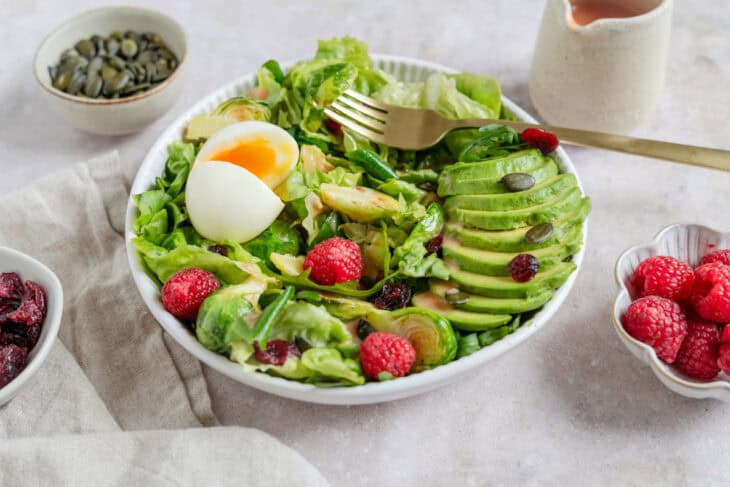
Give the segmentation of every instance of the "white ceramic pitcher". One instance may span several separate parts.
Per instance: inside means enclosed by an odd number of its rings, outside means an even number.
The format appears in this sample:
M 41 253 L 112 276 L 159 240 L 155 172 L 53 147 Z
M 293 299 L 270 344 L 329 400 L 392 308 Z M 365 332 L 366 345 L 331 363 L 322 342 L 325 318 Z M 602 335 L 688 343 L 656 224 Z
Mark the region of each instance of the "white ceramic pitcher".
M 529 82 L 530 94 L 535 108 L 546 121 L 552 124 L 584 129 L 623 133 L 633 130 L 650 115 L 656 105 L 664 83 L 671 26 L 672 0 L 604 0 L 600 1 L 646 13 L 624 18 L 602 18 L 586 25 L 580 25 L 574 21 L 571 0 L 547 0 L 542 23 L 534 53 Z

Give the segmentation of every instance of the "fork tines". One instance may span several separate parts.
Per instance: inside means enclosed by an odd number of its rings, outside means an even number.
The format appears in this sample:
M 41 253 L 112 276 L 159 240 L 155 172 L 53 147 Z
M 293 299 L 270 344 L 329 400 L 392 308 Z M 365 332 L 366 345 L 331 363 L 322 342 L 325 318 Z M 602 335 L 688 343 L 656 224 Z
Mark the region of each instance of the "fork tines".
M 384 134 L 387 121 L 387 107 L 372 99 L 353 90 L 347 90 L 328 107 L 324 111 L 327 116 L 353 131 L 375 142 L 384 143 Z

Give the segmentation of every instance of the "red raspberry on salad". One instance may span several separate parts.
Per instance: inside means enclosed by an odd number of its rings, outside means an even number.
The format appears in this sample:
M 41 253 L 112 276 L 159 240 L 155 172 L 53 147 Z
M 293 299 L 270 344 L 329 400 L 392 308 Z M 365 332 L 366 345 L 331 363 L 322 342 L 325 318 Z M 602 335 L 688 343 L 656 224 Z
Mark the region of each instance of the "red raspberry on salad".
M 710 263 L 717 262 L 730 266 L 730 249 L 720 249 L 704 256 L 699 262 L 699 266 Z
M 679 304 L 663 297 L 653 296 L 647 296 L 634 301 L 629 307 L 622 320 L 624 328 L 630 335 L 638 340 L 651 346 L 656 352 L 660 359 L 668 363 L 674 362 L 683 340 L 687 334 L 687 320 Z
M 548 154 L 556 150 L 559 144 L 559 138 L 554 134 L 545 130 L 537 128 L 526 128 L 520 135 L 520 139 L 531 147 L 539 149 L 544 154 Z
M 361 252 L 359 244 L 341 237 L 333 237 L 317 244 L 307 254 L 303 267 L 305 269 L 312 269 L 309 278 L 320 285 L 332 285 L 343 282 L 357 281 L 361 278 L 363 265 Z
M 719 332 L 716 324 L 707 321 L 697 320 L 690 320 L 688 324 L 688 331 L 677 355 L 675 365 L 681 372 L 690 377 L 701 380 L 710 380 L 717 376 L 720 370 L 718 363 Z
M 695 269 L 695 281 L 691 296 L 691 303 L 697 314 L 703 319 L 720 323 L 730 322 L 730 267 L 718 262 L 711 263 L 702 265 Z
M 407 374 L 411 368 L 416 358 L 416 352 L 410 341 L 398 335 L 382 332 L 375 332 L 368 335 L 362 343 L 360 350 L 360 359 L 364 373 L 371 378 L 381 380 L 384 374 L 388 374 L 393 377 L 401 377 Z
M 220 283 L 212 273 L 199 268 L 190 268 L 178 272 L 168 279 L 162 289 L 162 302 L 165 309 L 179 319 L 183 320 L 194 321 L 197 317 L 199 309 L 205 299 L 220 287 Z
M 654 256 L 646 259 L 639 264 L 635 271 L 631 281 L 640 297 L 654 295 L 678 301 L 684 300 L 690 297 L 694 280 L 694 272 L 688 264 L 670 256 Z

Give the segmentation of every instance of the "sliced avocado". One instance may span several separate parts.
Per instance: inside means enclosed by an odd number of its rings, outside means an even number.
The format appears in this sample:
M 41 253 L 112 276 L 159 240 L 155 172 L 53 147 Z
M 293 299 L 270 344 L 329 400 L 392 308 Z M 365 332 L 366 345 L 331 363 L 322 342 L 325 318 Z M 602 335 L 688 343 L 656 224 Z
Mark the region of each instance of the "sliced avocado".
M 453 305 L 455 308 L 470 311 L 497 314 L 518 314 L 538 309 L 548 302 L 553 297 L 553 290 L 547 290 L 540 294 L 526 298 L 492 298 L 464 293 L 464 302 Z M 456 287 L 447 281 L 431 280 L 429 284 L 431 292 L 440 297 L 444 297 L 446 290 Z
M 575 187 L 562 193 L 557 197 L 537 206 L 508 211 L 489 211 L 452 209 L 447 212 L 448 219 L 459 221 L 466 225 L 486 230 L 507 230 L 547 222 L 551 222 L 559 219 L 579 205 L 582 197 L 580 188 Z
M 474 179 L 461 179 L 450 177 L 444 177 L 439 180 L 438 192 L 439 196 L 444 197 L 454 195 L 481 194 L 497 194 L 510 192 L 500 183 L 503 175 L 494 177 L 481 177 Z M 543 157 L 542 161 L 531 169 L 525 169 L 521 172 L 531 175 L 537 183 L 541 182 L 558 174 L 559 170 L 554 161 L 548 157 Z
M 592 209 L 590 199 L 584 198 L 572 212 L 564 214 L 557 220 L 552 222 L 554 228 L 552 236 L 544 242 L 537 244 L 532 244 L 525 241 L 525 235 L 533 227 L 529 226 L 505 231 L 488 231 L 465 228 L 461 223 L 447 223 L 445 227 L 446 235 L 454 237 L 463 245 L 481 249 L 502 252 L 517 252 L 537 249 L 550 246 L 564 240 L 572 238 L 573 234 L 582 232 L 582 223 Z
M 440 315 L 448 319 L 454 327 L 464 331 L 482 331 L 499 327 L 508 323 L 512 320 L 512 316 L 508 314 L 492 314 L 471 312 L 454 309 L 443 299 L 430 292 L 424 292 L 413 297 L 413 303 L 420 308 L 432 309 Z
M 509 276 L 508 265 L 519 253 L 506 253 L 475 249 L 461 245 L 455 239 L 448 237 L 443 240 L 443 255 L 457 263 L 462 270 L 492 276 Z M 531 255 L 535 256 L 540 261 L 540 271 L 547 270 L 559 264 L 579 250 L 582 244 L 582 234 L 577 231 L 571 240 L 566 239 L 554 245 L 530 251 Z
M 502 298 L 517 298 L 534 297 L 548 290 L 556 289 L 562 285 L 576 268 L 574 262 L 564 262 L 546 271 L 540 272 L 530 281 L 524 283 L 516 282 L 510 277 L 503 277 L 485 276 L 460 270 L 456 267 L 452 267 L 450 278 L 459 288 L 467 292 L 487 297 Z
M 446 237 L 443 247 L 444 257 L 457 264 L 461 270 L 492 276 L 509 276 L 508 264 L 522 252 L 497 252 L 472 248 L 461 245 L 454 239 Z M 575 227 L 563 241 L 550 246 L 532 250 L 528 253 L 538 258 L 540 265 L 539 270 L 545 271 L 561 263 L 579 251 L 582 246 L 582 234 L 579 227 Z
M 517 172 L 523 172 L 535 167 L 541 163 L 543 159 L 542 153 L 535 149 L 530 149 L 508 154 L 510 155 L 495 157 L 479 162 L 475 162 L 465 163 L 461 162 L 446 167 L 442 172 L 439 182 L 443 179 L 449 178 L 467 180 L 472 179 L 494 177 L 500 178 L 507 174 Z
M 544 181 L 528 190 L 513 193 L 466 195 L 454 196 L 446 199 L 444 206 L 446 210 L 455 208 L 489 211 L 512 210 L 539 205 L 554 198 L 567 190 L 577 186 L 576 176 L 572 174 L 560 174 Z
M 417 371 L 429 368 L 449 362 L 456 356 L 457 340 L 449 321 L 438 313 L 431 310 L 417 307 L 411 307 L 390 311 L 377 309 L 369 302 L 353 299 L 339 297 L 326 294 L 321 294 L 325 307 L 330 314 L 342 320 L 364 319 L 370 323 L 375 330 L 393 333 L 407 338 L 413 345 L 416 351 L 416 360 L 412 371 Z

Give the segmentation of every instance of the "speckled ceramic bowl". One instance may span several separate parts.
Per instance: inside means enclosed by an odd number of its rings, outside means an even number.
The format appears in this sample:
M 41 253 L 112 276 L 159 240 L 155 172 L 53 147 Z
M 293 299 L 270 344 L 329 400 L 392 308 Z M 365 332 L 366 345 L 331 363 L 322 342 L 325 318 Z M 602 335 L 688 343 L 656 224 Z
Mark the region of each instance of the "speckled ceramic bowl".
M 620 289 L 614 305 L 613 319 L 614 329 L 625 346 L 638 358 L 649 365 L 659 380 L 672 391 L 684 396 L 694 398 L 713 398 L 730 402 L 730 377 L 722 373 L 714 380 L 709 382 L 695 380 L 684 375 L 672 366 L 662 361 L 650 346 L 639 341 L 628 334 L 621 324 L 621 320 L 636 294 L 629 281 L 639 263 L 649 257 L 659 255 L 669 255 L 686 262 L 693 266 L 697 264 L 701 257 L 719 248 L 730 248 L 730 232 L 723 232 L 699 225 L 687 224 L 676 224 L 662 230 L 653 241 L 630 248 L 619 257 L 615 269 L 615 276 Z
M 67 21 L 46 37 L 37 50 L 33 65 L 34 75 L 53 110 L 67 123 L 83 131 L 104 135 L 120 135 L 139 131 L 167 112 L 178 98 L 183 86 L 183 74 L 186 67 L 186 36 L 181 26 L 168 16 L 150 9 L 127 6 L 112 6 L 87 11 Z M 95 34 L 107 35 L 114 31 L 125 31 L 129 29 L 154 32 L 160 35 L 179 60 L 179 65 L 166 80 L 151 89 L 132 96 L 116 99 L 93 99 L 70 95 L 53 87 L 47 68 L 57 63 L 62 52 L 72 46 L 79 40 Z

